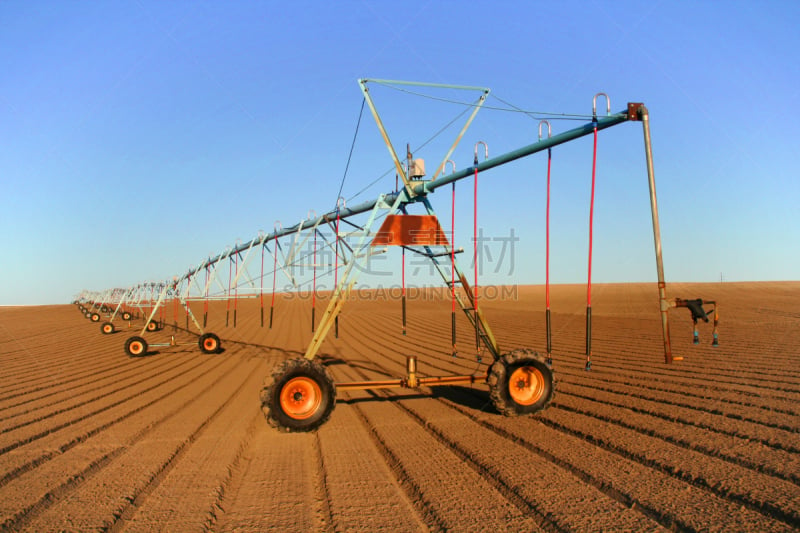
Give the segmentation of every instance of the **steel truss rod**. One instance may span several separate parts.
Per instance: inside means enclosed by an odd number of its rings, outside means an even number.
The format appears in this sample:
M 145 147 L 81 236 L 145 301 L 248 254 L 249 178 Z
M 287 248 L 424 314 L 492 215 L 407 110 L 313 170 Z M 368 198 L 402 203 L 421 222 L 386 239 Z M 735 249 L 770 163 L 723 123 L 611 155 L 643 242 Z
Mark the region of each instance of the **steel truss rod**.
M 371 227 L 378 217 L 378 213 L 381 209 L 386 210 L 390 213 L 394 213 L 398 211 L 403 201 L 408 198 L 404 190 L 400 195 L 380 195 L 374 204 L 369 218 L 365 225 L 358 243 L 353 250 L 351 260 L 346 263 L 345 269 L 336 286 L 321 320 L 305 353 L 304 357 L 310 360 L 314 358 L 329 330 L 335 323 L 336 319 L 363 269 L 354 269 L 359 260 L 368 261 L 371 255 L 369 250 L 372 244 Z M 392 197 L 392 202 L 387 201 L 390 196 Z
M 146 319 L 140 335 L 144 335 L 147 330 L 147 325 L 154 320 L 155 316 L 159 309 L 167 299 L 175 299 L 179 301 L 187 315 L 192 321 L 198 330 L 201 336 L 205 333 L 204 329 L 196 319 L 189 306 L 187 301 L 180 293 L 176 285 L 172 286 L 164 283 L 161 287 L 158 298 L 149 315 Z
M 405 187 L 409 190 L 410 196 L 414 196 L 413 187 L 411 181 L 411 155 L 409 151 L 407 165 L 404 169 L 389 138 L 382 121 L 373 102 L 366 84 L 371 81 L 386 85 L 401 85 L 456 89 L 461 90 L 480 91 L 481 95 L 475 105 L 473 110 L 441 163 L 434 172 L 433 179 L 443 170 L 446 162 L 467 130 L 485 101 L 490 90 L 488 88 L 438 84 L 408 81 L 367 79 L 360 79 L 358 82 L 366 101 L 397 170 L 397 175 L 401 177 Z
M 251 286 L 253 286 L 253 282 L 249 275 L 246 271 L 246 267 L 250 260 L 250 254 L 255 245 L 259 238 L 254 238 L 250 243 L 247 249 L 247 252 L 243 258 L 241 258 L 241 253 L 237 252 L 241 260 L 241 264 L 238 268 L 238 271 L 232 283 L 234 287 L 238 287 L 238 281 L 240 276 L 244 273 L 249 280 Z
M 110 318 L 112 322 L 120 311 L 120 310 L 125 303 L 130 300 L 134 293 L 134 288 L 132 287 L 124 291 L 121 296 Z

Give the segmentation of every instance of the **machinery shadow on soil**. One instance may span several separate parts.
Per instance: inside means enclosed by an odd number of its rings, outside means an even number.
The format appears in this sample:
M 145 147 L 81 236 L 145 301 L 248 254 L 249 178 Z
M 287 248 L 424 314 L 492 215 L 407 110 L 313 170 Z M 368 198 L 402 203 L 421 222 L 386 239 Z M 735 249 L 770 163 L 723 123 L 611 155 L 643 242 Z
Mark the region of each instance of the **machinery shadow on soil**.
M 239 340 L 223 339 L 225 343 L 254 348 L 268 352 L 278 352 L 287 356 L 287 358 L 301 356 L 305 355 L 302 351 L 286 349 L 278 346 L 269 345 L 243 341 Z
M 353 398 L 337 398 L 337 403 L 350 405 L 368 402 L 391 402 L 421 399 L 441 399 L 471 410 L 497 413 L 489 398 L 488 392 L 461 386 L 446 385 L 444 386 L 433 386 L 430 393 L 423 392 L 416 389 L 405 389 L 409 391 L 387 395 L 383 395 L 373 391 L 367 390 L 369 397 Z
M 446 400 L 453 403 L 473 410 L 487 412 L 497 412 L 490 399 L 488 391 L 465 386 L 453 385 L 431 387 L 432 391 L 431 397 Z
M 152 350 L 148 349 L 147 351 L 141 354 L 136 356 L 137 359 L 140 359 L 152 357 L 160 354 L 161 352 L 157 350 Z

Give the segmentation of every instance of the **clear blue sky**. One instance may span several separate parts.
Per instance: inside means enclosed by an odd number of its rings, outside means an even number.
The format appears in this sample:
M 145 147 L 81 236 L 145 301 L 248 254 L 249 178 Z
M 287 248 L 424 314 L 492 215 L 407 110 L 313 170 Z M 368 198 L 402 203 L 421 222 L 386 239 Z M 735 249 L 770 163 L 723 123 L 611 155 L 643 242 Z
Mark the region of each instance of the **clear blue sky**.
M 83 288 L 100 289 L 171 277 L 239 240 L 248 240 L 280 218 L 287 227 L 314 209 L 320 214 L 334 206 L 362 100 L 356 79 L 366 77 L 487 86 L 494 95 L 523 109 L 589 114 L 594 93 L 608 92 L 614 112 L 630 101 L 643 101 L 650 109 L 667 281 L 800 280 L 800 138 L 794 120 L 800 100 L 800 3 L 792 1 L 752 2 L 464 2 L 440 1 L 142 2 L 0 2 L 0 304 L 66 303 Z M 630 122 L 601 133 L 599 141 L 593 278 L 598 282 L 656 280 L 641 127 Z M 544 209 L 546 160 L 539 154 L 486 173 L 481 179 L 480 224 L 490 236 L 520 235 L 513 264 L 485 274 L 487 283 L 544 283 Z M 592 147 L 588 137 L 553 151 L 552 281 L 585 282 Z M 397 147 L 419 144 L 463 109 L 388 90 L 373 93 Z M 529 144 L 536 138 L 536 122 L 524 115 L 483 109 L 454 158 L 459 169 L 470 165 L 475 141 L 486 140 L 492 156 Z M 343 192 L 349 198 L 392 166 L 371 118 L 365 114 Z M 457 233 L 466 239 L 471 220 L 470 180 L 460 184 Z M 392 175 L 352 201 L 366 201 L 394 186 Z M 432 195 L 433 204 L 449 214 L 449 191 Z M 423 152 L 430 168 L 444 154 Z M 556 121 L 554 134 L 576 124 Z

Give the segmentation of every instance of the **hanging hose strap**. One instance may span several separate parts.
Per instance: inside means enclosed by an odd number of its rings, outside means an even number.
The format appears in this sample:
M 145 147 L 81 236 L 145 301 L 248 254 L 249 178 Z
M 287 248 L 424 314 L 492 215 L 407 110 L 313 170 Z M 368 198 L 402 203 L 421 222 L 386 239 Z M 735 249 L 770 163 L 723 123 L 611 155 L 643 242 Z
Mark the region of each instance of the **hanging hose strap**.
M 271 306 L 274 306 L 275 298 L 276 285 L 277 263 L 277 251 L 278 241 L 276 236 L 273 252 L 274 261 L 273 272 L 273 281 L 271 301 Z
M 547 181 L 546 217 L 546 306 L 548 310 L 550 307 L 550 279 L 549 275 L 550 269 L 550 210 L 551 188 L 551 149 L 548 148 Z
M 478 224 L 477 220 L 478 210 L 478 164 L 477 147 L 476 149 L 474 163 L 475 170 L 474 177 L 474 217 L 473 250 L 474 272 L 474 300 L 473 302 L 476 315 L 475 320 L 477 329 L 479 328 L 477 319 L 478 301 Z
M 262 243 L 261 260 L 261 264 L 260 287 L 260 305 L 263 309 L 263 288 L 264 266 L 264 255 L 266 243 Z
M 452 184 L 452 194 L 451 217 L 451 241 L 450 245 L 451 251 L 450 255 L 451 263 L 451 289 L 452 311 L 455 314 L 456 306 L 455 277 L 455 204 L 456 196 L 455 181 Z

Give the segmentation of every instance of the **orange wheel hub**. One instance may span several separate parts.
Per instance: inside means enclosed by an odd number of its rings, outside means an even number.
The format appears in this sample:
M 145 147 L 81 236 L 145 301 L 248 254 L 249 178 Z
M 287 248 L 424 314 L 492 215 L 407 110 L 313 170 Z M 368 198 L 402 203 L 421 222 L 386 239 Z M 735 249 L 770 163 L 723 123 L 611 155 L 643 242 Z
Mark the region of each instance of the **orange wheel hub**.
M 136 342 L 131 343 L 129 347 L 131 353 L 138 355 L 139 354 L 143 351 L 143 346 L 140 342 L 136 341 Z
M 211 338 L 206 338 L 203 343 L 204 348 L 208 351 L 212 351 L 216 349 L 217 348 L 217 344 L 215 339 Z
M 303 420 L 312 416 L 318 409 L 322 400 L 322 392 L 320 386 L 312 379 L 305 377 L 296 377 L 287 382 L 281 390 L 280 399 L 280 405 L 285 414 L 293 418 L 299 420 Z
M 514 370 L 509 379 L 509 393 L 512 399 L 517 403 L 521 405 L 532 405 L 541 399 L 545 392 L 546 386 L 544 377 L 538 369 L 532 366 L 524 366 Z

